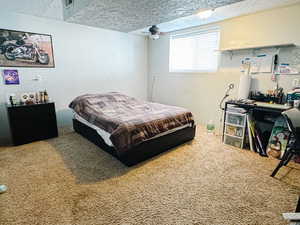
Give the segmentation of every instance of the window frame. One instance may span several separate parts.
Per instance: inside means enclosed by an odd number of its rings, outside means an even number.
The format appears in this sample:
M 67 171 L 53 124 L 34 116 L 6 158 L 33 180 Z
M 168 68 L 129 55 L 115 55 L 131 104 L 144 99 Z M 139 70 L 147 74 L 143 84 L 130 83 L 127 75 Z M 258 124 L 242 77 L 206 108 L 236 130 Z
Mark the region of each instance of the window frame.
M 169 67 L 169 73 L 187 73 L 191 74 L 208 73 L 214 73 L 218 71 L 219 70 L 220 62 L 220 57 L 221 55 L 219 51 L 221 38 L 221 30 L 219 26 L 213 26 L 215 27 L 211 27 L 203 29 L 191 31 L 190 32 L 180 33 L 173 34 L 169 36 L 169 63 L 168 61 Z M 216 50 L 215 50 L 217 53 L 217 64 L 216 68 L 211 70 L 198 69 L 192 70 L 194 69 L 172 69 L 171 66 L 171 48 L 172 42 L 171 42 L 173 38 L 177 38 L 181 36 L 184 37 L 190 37 L 195 36 L 201 34 L 206 34 L 211 32 L 216 32 L 219 34 L 217 35 L 218 41 L 218 45 Z

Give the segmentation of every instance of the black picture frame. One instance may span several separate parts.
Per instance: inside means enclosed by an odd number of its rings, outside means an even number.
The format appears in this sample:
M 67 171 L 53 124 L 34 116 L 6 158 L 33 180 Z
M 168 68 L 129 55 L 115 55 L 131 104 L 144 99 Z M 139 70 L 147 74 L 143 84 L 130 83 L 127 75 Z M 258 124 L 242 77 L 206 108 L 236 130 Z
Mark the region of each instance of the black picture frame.
M 55 68 L 55 64 L 53 46 L 52 35 L 32 32 L 14 30 L 6 29 L 0 29 L 0 67 L 18 67 L 41 68 Z

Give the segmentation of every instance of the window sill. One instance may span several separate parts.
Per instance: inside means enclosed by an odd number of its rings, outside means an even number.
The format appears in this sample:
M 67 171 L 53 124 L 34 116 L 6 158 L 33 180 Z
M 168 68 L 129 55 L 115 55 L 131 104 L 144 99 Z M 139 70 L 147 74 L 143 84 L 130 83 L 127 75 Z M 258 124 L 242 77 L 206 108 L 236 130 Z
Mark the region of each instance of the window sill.
M 215 73 L 219 70 L 169 70 L 169 73 L 183 73 L 192 74 L 196 74 L 211 73 Z

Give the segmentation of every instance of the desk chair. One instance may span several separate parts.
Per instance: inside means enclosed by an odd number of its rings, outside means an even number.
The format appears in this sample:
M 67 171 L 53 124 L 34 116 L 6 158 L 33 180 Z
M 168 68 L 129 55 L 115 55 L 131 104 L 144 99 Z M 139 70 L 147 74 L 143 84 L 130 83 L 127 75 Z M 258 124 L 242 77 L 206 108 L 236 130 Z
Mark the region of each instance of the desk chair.
M 274 177 L 282 166 L 286 166 L 294 156 L 299 155 L 300 155 L 300 110 L 293 108 L 295 109 L 288 110 L 282 113 L 283 117 L 284 117 L 291 135 L 287 147 L 281 160 L 278 165 L 273 172 L 271 176 L 272 177 Z
M 300 198 L 299 196 L 298 204 L 296 209 L 296 213 L 300 213 Z

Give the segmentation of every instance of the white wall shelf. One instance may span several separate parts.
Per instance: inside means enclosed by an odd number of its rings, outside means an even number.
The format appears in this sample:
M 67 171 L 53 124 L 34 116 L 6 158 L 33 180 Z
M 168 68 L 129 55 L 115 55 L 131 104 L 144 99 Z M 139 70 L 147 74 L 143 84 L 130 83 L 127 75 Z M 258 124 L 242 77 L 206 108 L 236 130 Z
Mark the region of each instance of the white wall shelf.
M 222 52 L 229 51 L 236 51 L 240 50 L 255 49 L 268 48 L 272 48 L 289 47 L 293 47 L 297 46 L 293 43 L 282 43 L 284 44 L 269 45 L 253 46 L 249 46 L 233 48 L 226 48 L 220 49 L 218 50 Z

